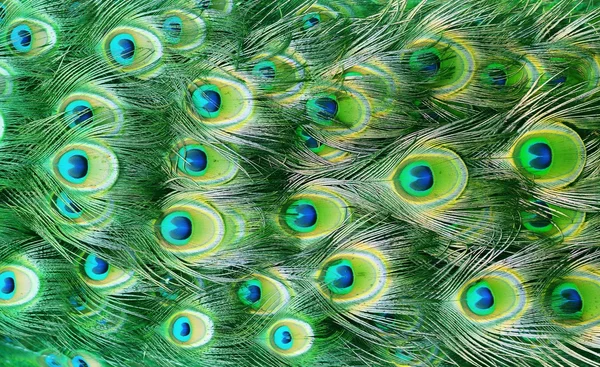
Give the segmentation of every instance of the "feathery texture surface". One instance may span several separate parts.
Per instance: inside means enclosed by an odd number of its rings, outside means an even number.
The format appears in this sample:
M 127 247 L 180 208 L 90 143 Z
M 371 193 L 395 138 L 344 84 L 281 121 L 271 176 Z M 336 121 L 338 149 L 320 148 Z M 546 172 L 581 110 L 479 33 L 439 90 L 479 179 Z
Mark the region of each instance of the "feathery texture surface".
M 0 367 L 441 366 L 569 366 L 600 366 L 600 1 L 540 0 L 0 0 Z

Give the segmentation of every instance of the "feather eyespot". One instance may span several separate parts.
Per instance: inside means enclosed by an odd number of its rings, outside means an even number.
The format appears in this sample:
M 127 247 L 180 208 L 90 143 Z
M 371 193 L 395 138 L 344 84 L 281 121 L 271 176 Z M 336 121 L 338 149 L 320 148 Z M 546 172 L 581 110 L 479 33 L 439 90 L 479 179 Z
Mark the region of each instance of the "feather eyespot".
M 192 310 L 185 310 L 173 314 L 167 321 L 165 325 L 167 329 L 166 336 L 170 342 L 180 347 L 188 349 L 201 347 L 208 343 L 212 339 L 214 332 L 214 326 L 213 322 L 209 316 L 200 312 Z
M 301 355 L 311 349 L 314 340 L 313 331 L 309 324 L 301 320 L 289 318 L 284 318 L 273 323 L 268 329 L 266 333 L 266 345 L 275 353 L 287 357 L 293 357 Z
M 128 273 L 110 264 L 108 261 L 94 253 L 90 253 L 85 256 L 82 263 L 82 279 L 91 287 L 100 290 L 113 290 L 124 287 L 133 280 L 132 273 Z
M 17 306 L 26 304 L 32 302 L 37 295 L 40 289 L 40 280 L 34 271 L 28 268 L 18 265 L 7 265 L 9 266 L 0 267 L 0 308 L 4 307 Z

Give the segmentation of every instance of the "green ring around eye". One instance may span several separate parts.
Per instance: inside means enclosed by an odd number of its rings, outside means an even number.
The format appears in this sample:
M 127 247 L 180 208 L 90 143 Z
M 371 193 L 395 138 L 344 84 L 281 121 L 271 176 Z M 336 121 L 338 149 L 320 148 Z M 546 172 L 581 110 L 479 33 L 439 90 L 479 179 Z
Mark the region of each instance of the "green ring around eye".
M 399 176 L 400 184 L 403 190 L 410 195 L 417 197 L 423 197 L 429 195 L 433 190 L 435 183 L 435 177 L 430 164 L 425 161 L 417 161 L 409 164 L 402 170 Z
M 318 213 L 315 205 L 311 200 L 301 199 L 291 203 L 286 210 L 285 221 L 288 226 L 293 230 L 298 232 L 305 233 L 313 231 L 316 227 L 318 220 Z
M 274 332 L 273 336 L 273 340 L 275 347 L 284 350 L 288 350 L 293 347 L 293 342 L 292 333 L 289 327 L 285 325 L 281 325 Z

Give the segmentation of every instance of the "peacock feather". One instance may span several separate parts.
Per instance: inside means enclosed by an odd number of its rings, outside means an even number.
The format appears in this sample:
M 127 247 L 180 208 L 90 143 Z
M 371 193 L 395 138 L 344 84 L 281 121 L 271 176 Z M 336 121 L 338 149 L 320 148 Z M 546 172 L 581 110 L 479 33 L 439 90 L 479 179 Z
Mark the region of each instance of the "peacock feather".
M 0 0 L 0 367 L 130 367 L 313 366 L 448 367 L 600 367 L 600 35 L 600 2 L 595 0 L 127 0 Z

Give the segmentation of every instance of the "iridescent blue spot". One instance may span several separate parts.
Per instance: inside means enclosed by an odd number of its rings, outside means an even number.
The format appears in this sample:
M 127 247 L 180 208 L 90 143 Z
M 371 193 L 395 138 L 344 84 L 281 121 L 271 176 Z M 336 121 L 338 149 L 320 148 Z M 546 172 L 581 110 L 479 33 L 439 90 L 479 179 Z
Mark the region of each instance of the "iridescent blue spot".
M 204 9 L 208 9 L 212 4 L 212 0 L 196 0 L 196 3 L 198 7 Z
M 303 18 L 303 27 L 305 30 L 316 26 L 321 22 L 321 18 L 320 14 L 316 13 L 309 13 L 311 14 L 306 14 Z
M 219 93 L 215 91 L 209 90 L 207 90 L 203 92 L 203 96 L 207 101 L 207 103 L 202 107 L 209 112 L 215 112 L 219 110 L 221 105 L 221 97 Z
M 310 149 L 316 149 L 320 147 L 321 145 L 321 143 L 311 136 L 306 135 L 305 145 Z
M 109 265 L 106 261 L 97 257 L 96 258 L 96 266 L 92 268 L 92 272 L 96 274 L 104 274 L 108 271 Z
M 264 78 L 273 79 L 275 78 L 275 69 L 271 66 L 262 66 L 264 67 L 260 67 L 258 70 Z
M 190 324 L 186 322 L 185 322 L 181 324 L 181 328 L 180 335 L 184 336 L 188 336 L 190 334 L 191 330 Z
M 86 259 L 84 265 L 84 269 L 87 276 L 91 279 L 95 281 L 102 281 L 108 277 L 109 271 L 110 266 L 108 262 L 98 257 L 94 254 L 89 254 Z
M 179 316 L 175 321 L 172 326 L 172 334 L 174 338 L 178 341 L 183 343 L 187 342 L 191 339 L 192 333 L 191 327 L 191 323 L 189 318 L 185 316 Z
M 170 16 L 164 21 L 163 28 L 165 32 L 166 38 L 168 42 L 174 44 L 178 44 L 181 40 L 183 29 L 183 22 L 180 17 L 174 16 Z
M 561 291 L 560 295 L 565 301 L 559 306 L 562 311 L 567 314 L 571 314 L 576 313 L 581 311 L 583 307 L 583 302 L 580 293 L 574 289 L 569 288 Z
M 2 288 L 0 288 L 0 292 L 1 292 L 6 295 L 9 294 L 13 293 L 15 289 L 15 280 L 13 276 L 8 276 L 3 279 L 3 281 Z
M 422 165 L 414 166 L 410 171 L 411 175 L 415 178 L 410 184 L 411 188 L 416 191 L 426 191 L 432 188 L 434 182 L 433 177 L 433 173 L 430 167 Z
M 295 220 L 295 223 L 297 226 L 306 228 L 315 225 L 317 218 L 317 213 L 316 209 L 313 205 L 309 204 L 301 204 L 297 206 L 296 205 L 295 210 L 298 214 Z
M 284 325 L 277 328 L 274 333 L 273 338 L 276 347 L 283 350 L 289 350 L 293 346 L 292 337 L 291 331 L 289 327 Z
M 112 38 L 109 46 L 111 55 L 114 61 L 121 65 L 126 66 L 133 64 L 136 48 L 135 41 L 132 35 L 125 33 L 120 33 Z
M 67 218 L 72 219 L 76 219 L 82 216 L 82 209 L 72 200 L 68 197 L 66 193 L 63 192 L 58 195 L 53 195 L 52 205 L 54 209 L 58 211 L 62 215 Z
M 566 75 L 562 75 L 562 74 L 554 77 L 548 82 L 549 84 L 554 86 L 565 83 L 567 80 L 567 79 Z
M 501 69 L 499 69 L 493 68 L 495 69 L 489 69 L 488 74 L 492 82 L 492 85 L 502 86 L 506 85 L 507 79 L 507 75 L 505 71 Z
M 346 265 L 341 265 L 336 268 L 337 274 L 338 272 L 338 277 L 333 281 L 333 285 L 338 288 L 345 288 L 349 287 L 353 284 L 354 280 L 354 276 L 353 271 L 351 267 Z
M 88 363 L 86 362 L 84 358 L 80 356 L 76 356 L 71 361 L 74 367 L 89 367 Z
M 192 223 L 190 219 L 184 216 L 177 216 L 172 218 L 170 222 L 174 228 L 169 232 L 172 238 L 179 240 L 186 240 L 191 236 L 192 232 Z
M 194 172 L 200 172 L 205 170 L 208 162 L 206 153 L 199 149 L 188 149 L 185 153 L 185 162 L 186 162 L 185 166 L 187 170 Z
M 12 30 L 10 40 L 11 38 L 11 43 L 14 49 L 19 52 L 25 52 L 30 51 L 32 47 L 33 33 L 30 27 L 25 24 L 21 24 L 16 27 Z
M 536 169 L 541 170 L 547 169 L 551 165 L 552 161 L 552 150 L 548 144 L 539 142 L 531 145 L 528 150 L 532 155 L 536 157 L 529 162 L 532 167 Z
M 248 292 L 246 296 L 246 299 L 250 302 L 254 303 L 260 300 L 261 296 L 261 288 L 255 285 L 251 285 L 247 287 Z
M 62 366 L 59 361 L 58 363 L 57 357 L 53 354 L 48 354 L 44 360 L 47 366 L 50 367 L 62 367 Z
M 77 124 L 81 123 L 90 119 L 93 117 L 93 113 L 91 109 L 86 106 L 76 106 L 73 110 L 76 115 L 79 116 L 75 119 L 74 123 Z
M 436 74 L 439 70 L 441 66 L 441 61 L 439 57 L 436 53 L 432 52 L 425 52 L 418 55 L 417 59 L 420 64 L 420 71 L 423 73 L 431 76 Z
M 325 120 L 329 120 L 333 119 L 336 115 L 338 111 L 338 105 L 337 101 L 329 97 L 321 97 L 316 100 L 315 103 L 320 109 L 317 113 L 318 117 Z
M 476 290 L 477 295 L 479 295 L 479 300 L 474 304 L 480 309 L 488 309 L 494 305 L 494 298 L 492 293 L 490 289 L 486 287 L 481 287 Z

